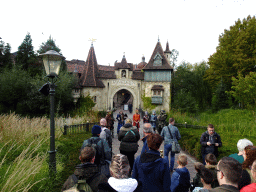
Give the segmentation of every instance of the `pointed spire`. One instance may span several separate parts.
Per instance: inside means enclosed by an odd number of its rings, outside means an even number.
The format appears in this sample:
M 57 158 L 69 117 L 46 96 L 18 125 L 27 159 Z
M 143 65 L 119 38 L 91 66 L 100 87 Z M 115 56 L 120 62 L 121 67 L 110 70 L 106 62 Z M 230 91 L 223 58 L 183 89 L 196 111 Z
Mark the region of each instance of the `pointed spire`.
M 146 64 L 144 68 L 142 69 L 145 70 L 150 70 L 155 69 L 159 70 L 157 69 L 164 70 L 171 70 L 172 68 L 169 63 L 165 55 L 160 42 L 157 42 L 156 46 L 147 65 Z M 154 58 L 155 60 L 156 55 L 160 55 L 162 59 L 162 63 L 161 66 L 156 66 L 152 63 L 154 63 Z
M 166 44 L 166 49 L 164 53 L 171 53 L 171 51 L 169 49 L 169 45 L 168 40 Z
M 81 77 L 81 86 L 86 87 L 105 87 L 101 80 L 97 78 L 99 74 L 97 61 L 95 53 L 94 48 L 92 45 L 89 51 L 88 56 L 87 58 L 85 67 Z

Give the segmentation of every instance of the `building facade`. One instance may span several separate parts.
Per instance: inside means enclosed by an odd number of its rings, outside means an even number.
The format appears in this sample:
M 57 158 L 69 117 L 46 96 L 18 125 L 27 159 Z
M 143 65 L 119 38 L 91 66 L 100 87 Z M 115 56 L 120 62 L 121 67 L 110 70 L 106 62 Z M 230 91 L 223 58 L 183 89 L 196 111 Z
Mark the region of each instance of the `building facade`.
M 171 77 L 173 69 L 170 64 L 171 51 L 169 49 L 169 45 L 167 41 L 165 52 L 162 47 L 159 41 L 158 41 L 150 59 L 148 63 L 145 62 L 145 57 L 143 56 L 141 62 L 137 65 L 127 62 L 125 55 L 124 54 L 121 62 L 115 62 L 114 66 L 99 65 L 97 62 L 96 56 L 93 45 L 90 48 L 86 62 L 79 60 L 75 60 L 67 61 L 67 67 L 69 72 L 74 74 L 77 78 L 77 82 L 73 90 L 74 103 L 82 96 L 90 95 L 96 104 L 94 108 L 96 110 L 106 110 L 119 107 L 128 110 L 127 108 L 128 104 L 132 104 L 133 111 L 137 108 L 144 108 L 142 96 L 151 97 L 151 103 L 155 105 L 155 110 L 162 110 L 169 111 L 170 103 L 170 89 Z

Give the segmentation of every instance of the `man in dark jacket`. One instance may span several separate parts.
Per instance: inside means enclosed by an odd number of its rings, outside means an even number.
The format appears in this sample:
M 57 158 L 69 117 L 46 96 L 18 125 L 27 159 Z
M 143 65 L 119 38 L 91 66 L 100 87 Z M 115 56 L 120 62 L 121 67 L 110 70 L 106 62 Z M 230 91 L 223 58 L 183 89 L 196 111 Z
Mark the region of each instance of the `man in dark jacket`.
M 98 191 L 98 185 L 101 183 L 107 183 L 107 179 L 105 175 L 101 174 L 100 175 L 99 168 L 94 163 L 96 151 L 91 147 L 83 147 L 85 148 L 81 151 L 81 155 L 79 157 L 81 164 L 76 166 L 75 170 L 73 175 L 69 176 L 69 177 L 63 186 L 62 191 L 69 189 L 75 185 L 76 183 L 75 179 L 76 180 L 86 180 L 89 185 L 94 192 Z
M 205 132 L 201 135 L 200 142 L 201 146 L 202 144 L 201 150 L 203 163 L 205 166 L 205 156 L 210 153 L 214 154 L 216 157 L 217 159 L 218 155 L 218 148 L 222 146 L 221 138 L 220 137 L 214 130 L 214 126 L 211 124 L 209 124 L 206 132 Z
M 224 157 L 218 162 L 217 169 L 217 176 L 220 186 L 209 191 L 212 192 L 239 192 L 238 185 L 239 180 L 241 179 L 242 171 L 242 166 L 238 161 L 231 157 Z
M 159 149 L 163 141 L 163 138 L 158 134 L 152 134 L 148 136 L 147 140 L 148 146 L 150 150 L 148 152 L 144 153 L 136 158 L 133 168 L 132 177 L 138 181 L 138 186 L 136 190 L 136 192 L 142 192 L 140 191 L 151 192 L 169 192 L 171 183 L 169 167 L 168 162 L 165 158 L 161 158 L 160 154 Z
M 132 126 L 131 122 L 132 123 L 131 119 L 127 119 L 125 124 L 122 126 L 118 135 L 118 140 L 121 141 L 120 146 L 120 153 L 127 156 L 131 169 L 133 166 L 134 160 L 134 156 L 138 149 L 138 140 L 140 139 L 140 135 L 137 128 L 133 126 Z
M 92 137 L 84 141 L 82 146 L 81 149 L 81 151 L 84 147 L 89 146 L 91 146 L 96 144 L 96 151 L 95 162 L 93 162 L 97 165 L 101 165 L 100 164 L 102 160 L 107 160 L 111 161 L 111 150 L 106 140 L 99 138 L 99 136 L 101 132 L 101 127 L 97 125 L 94 125 L 92 129 Z

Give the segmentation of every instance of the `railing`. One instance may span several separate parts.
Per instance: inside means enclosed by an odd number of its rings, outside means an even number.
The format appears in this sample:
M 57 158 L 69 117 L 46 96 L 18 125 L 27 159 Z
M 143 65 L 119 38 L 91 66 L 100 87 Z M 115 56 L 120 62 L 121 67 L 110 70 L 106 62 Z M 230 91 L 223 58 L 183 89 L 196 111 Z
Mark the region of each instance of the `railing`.
M 64 125 L 64 130 L 63 135 L 72 134 L 80 133 L 85 132 L 90 132 L 92 127 L 94 126 L 92 125 L 98 125 L 98 123 L 92 123 L 86 122 L 88 123 L 73 125 Z
M 179 127 L 192 128 L 203 129 L 207 129 L 207 127 L 205 126 L 194 125 L 190 125 L 186 123 L 185 124 L 175 123 L 175 126 Z

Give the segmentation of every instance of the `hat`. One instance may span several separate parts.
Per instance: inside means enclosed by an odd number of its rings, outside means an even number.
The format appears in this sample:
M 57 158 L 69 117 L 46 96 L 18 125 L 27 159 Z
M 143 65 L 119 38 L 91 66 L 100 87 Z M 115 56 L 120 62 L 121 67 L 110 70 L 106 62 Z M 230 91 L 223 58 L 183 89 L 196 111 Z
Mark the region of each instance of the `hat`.
M 92 128 L 92 134 L 95 135 L 102 133 L 101 132 L 101 127 L 98 125 L 94 125 Z

